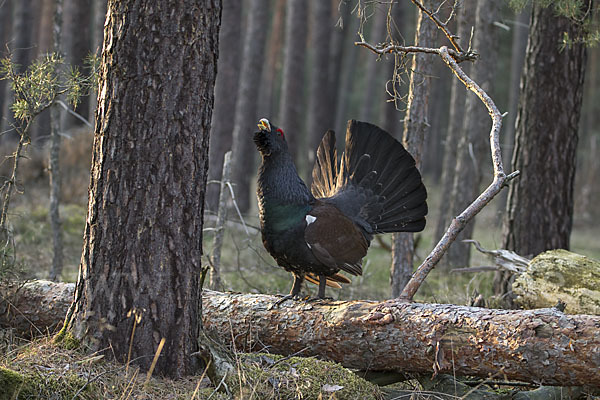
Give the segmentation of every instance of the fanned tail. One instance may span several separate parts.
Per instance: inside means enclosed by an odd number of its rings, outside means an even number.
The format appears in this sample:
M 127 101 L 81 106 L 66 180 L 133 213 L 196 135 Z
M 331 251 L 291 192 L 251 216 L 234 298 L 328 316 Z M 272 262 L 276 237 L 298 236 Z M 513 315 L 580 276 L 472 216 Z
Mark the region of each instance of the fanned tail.
M 314 196 L 332 203 L 359 226 L 368 237 L 373 233 L 421 231 L 425 225 L 425 217 L 428 211 L 426 202 L 427 194 L 420 175 L 413 158 L 396 139 L 383 130 L 372 124 L 351 120 L 348 124 L 346 135 L 346 144 L 338 171 L 335 144 L 335 135 L 331 130 L 326 133 L 317 151 L 317 159 L 313 171 L 313 183 L 311 189 Z

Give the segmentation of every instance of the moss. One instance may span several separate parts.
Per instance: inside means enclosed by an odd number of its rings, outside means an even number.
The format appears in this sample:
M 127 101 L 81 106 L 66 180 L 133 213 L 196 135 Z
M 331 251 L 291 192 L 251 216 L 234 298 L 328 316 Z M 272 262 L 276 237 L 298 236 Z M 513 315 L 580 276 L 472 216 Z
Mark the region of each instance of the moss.
M 268 354 L 239 354 L 242 368 L 238 368 L 238 374 L 228 379 L 230 389 L 240 397 L 248 397 L 266 399 L 307 399 L 328 398 L 332 397 L 338 400 L 349 399 L 382 399 L 382 394 L 377 386 L 366 381 L 347 369 L 333 362 L 321 361 L 314 358 L 292 357 L 285 359 L 281 356 Z
M 17 399 L 44 399 L 48 398 L 59 399 L 72 399 L 77 394 L 83 398 L 87 398 L 86 394 L 91 394 L 92 390 L 92 386 L 87 384 L 86 380 L 71 374 L 64 375 L 64 374 L 57 375 L 33 373 L 20 373 L 4 367 L 0 367 L 0 386 L 2 389 L 0 392 L 0 400 Z
M 74 337 L 74 335 L 67 328 L 63 327 L 60 332 L 56 335 L 54 339 L 54 343 L 67 350 L 77 350 L 80 346 L 80 341 Z
M 21 397 L 25 398 L 30 397 L 33 393 L 33 388 L 29 382 L 20 374 L 4 367 L 0 367 L 0 387 L 3 389 L 0 392 L 0 400 L 15 399 Z
M 551 307 L 557 304 L 558 300 L 565 302 L 567 307 L 565 312 L 575 314 L 600 314 L 600 262 L 582 255 L 563 250 L 552 250 L 539 255 L 531 261 L 526 272 L 517 277 L 513 285 L 513 291 L 517 296 L 517 303 L 526 308 L 536 308 Z

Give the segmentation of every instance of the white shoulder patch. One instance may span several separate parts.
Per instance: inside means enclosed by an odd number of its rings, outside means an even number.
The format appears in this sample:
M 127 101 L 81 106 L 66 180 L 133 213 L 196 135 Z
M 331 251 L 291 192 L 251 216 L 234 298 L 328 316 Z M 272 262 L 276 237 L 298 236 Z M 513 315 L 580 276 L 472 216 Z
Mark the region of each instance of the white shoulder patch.
M 316 221 L 316 217 L 315 217 L 311 215 L 307 214 L 305 220 L 306 218 L 307 225 L 309 225 L 314 222 Z

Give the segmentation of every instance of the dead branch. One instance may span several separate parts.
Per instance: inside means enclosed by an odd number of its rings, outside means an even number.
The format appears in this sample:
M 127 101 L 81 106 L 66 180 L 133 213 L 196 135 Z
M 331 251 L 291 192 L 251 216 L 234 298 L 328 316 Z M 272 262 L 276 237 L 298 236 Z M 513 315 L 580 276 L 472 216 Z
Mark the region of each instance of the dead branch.
M 494 102 L 481 87 L 465 74 L 456 61 L 461 58 L 465 52 L 450 50 L 444 45 L 438 49 L 432 48 L 422 48 L 411 46 L 397 46 L 393 45 L 376 47 L 363 41 L 354 44 L 367 48 L 378 54 L 383 54 L 387 52 L 422 52 L 439 55 L 461 82 L 471 91 L 476 94 L 486 107 L 492 119 L 492 127 L 489 135 L 494 173 L 493 182 L 461 214 L 454 218 L 446 232 L 429 255 L 419 267 L 401 293 L 400 298 L 406 300 L 411 300 L 427 276 L 439 261 L 450 245 L 473 217 L 481 211 L 510 180 L 518 176 L 519 170 L 508 175 L 504 173 L 499 142 L 499 134 L 502 122 L 502 116 Z M 426 10 L 420 2 L 413 0 L 415 4 L 433 20 L 446 33 L 446 28 L 440 25 L 441 23 L 430 11 Z M 451 35 L 446 34 L 450 40 Z
M 436 54 L 440 56 L 441 50 L 436 48 L 431 48 L 416 46 L 404 46 L 392 44 L 386 45 L 377 45 L 375 46 L 369 43 L 360 41 L 353 43 L 357 46 L 365 47 L 375 53 L 381 55 L 391 53 L 417 53 Z M 479 55 L 474 51 L 464 52 L 460 52 L 453 49 L 447 49 L 448 53 L 459 63 L 465 61 L 476 61 Z
M 501 378 L 553 385 L 597 385 L 600 380 L 600 316 L 580 315 L 567 315 L 556 309 L 518 310 L 498 310 L 442 304 L 413 304 L 394 299 L 386 302 L 362 301 L 321 301 L 317 302 L 287 301 L 280 307 L 273 307 L 278 296 L 224 293 L 205 290 L 203 294 L 204 329 L 213 337 L 235 338 L 235 347 L 244 351 L 259 350 L 288 355 L 301 351 L 304 356 L 319 356 L 339 363 L 349 368 L 424 373 L 434 371 L 496 379 Z M 1 293 L 3 298 L 12 298 L 9 312 L 0 312 L 0 326 L 10 325 L 20 330 L 45 332 L 62 323 L 73 293 L 73 284 L 37 281 L 27 284 L 17 297 Z M 31 323 L 37 324 L 37 329 L 31 329 Z

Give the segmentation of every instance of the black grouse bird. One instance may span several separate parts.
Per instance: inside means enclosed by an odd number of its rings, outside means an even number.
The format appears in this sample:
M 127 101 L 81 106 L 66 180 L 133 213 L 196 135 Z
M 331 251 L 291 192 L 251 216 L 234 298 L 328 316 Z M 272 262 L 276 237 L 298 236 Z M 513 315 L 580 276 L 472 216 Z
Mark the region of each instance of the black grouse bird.
M 286 142 L 284 132 L 265 119 L 260 119 L 254 141 L 263 158 L 259 169 L 257 192 L 263 245 L 280 266 L 294 275 L 294 282 L 289 297 L 297 297 L 304 279 L 319 285 L 318 298 L 324 298 L 326 286 L 341 288 L 340 283 L 351 283 L 348 278 L 338 273 L 340 270 L 356 276 L 362 274 L 362 262 L 374 234 L 390 232 L 416 232 L 424 229 L 427 210 L 426 198 L 427 194 L 414 160 L 399 142 L 386 132 L 372 124 L 351 120 L 347 127 L 345 149 L 338 168 L 334 131 L 327 131 L 318 148 L 316 160 L 312 173 L 313 181 L 310 191 L 298 175 Z

